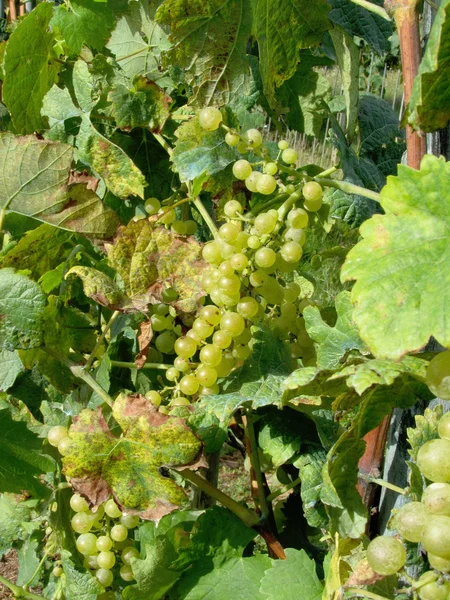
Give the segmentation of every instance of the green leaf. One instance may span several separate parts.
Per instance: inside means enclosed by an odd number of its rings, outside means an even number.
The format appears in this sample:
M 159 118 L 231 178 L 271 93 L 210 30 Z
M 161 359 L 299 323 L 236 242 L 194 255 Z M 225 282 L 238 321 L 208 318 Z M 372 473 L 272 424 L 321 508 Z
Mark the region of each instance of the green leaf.
M 304 516 L 310 526 L 315 527 L 326 528 L 328 524 L 328 519 L 323 505 L 320 499 L 321 490 L 323 485 L 322 472 L 323 467 L 326 460 L 326 453 L 324 449 L 311 446 L 307 446 L 304 452 L 297 458 L 293 464 L 299 469 L 299 475 L 301 479 L 301 485 L 300 492 L 302 500 Z
M 17 377 L 24 369 L 23 365 L 17 353 L 6 350 L 0 350 L 0 391 L 6 391 L 13 385 Z
M 174 467 L 195 463 L 201 451 L 201 443 L 181 419 L 162 415 L 142 396 L 122 396 L 115 399 L 113 414 L 123 433 L 119 438 L 112 435 L 100 409 L 96 411 L 85 409 L 76 418 L 69 431 L 69 436 L 72 441 L 69 453 L 63 458 L 64 473 L 71 478 L 72 486 L 89 498 L 92 503 L 99 504 L 107 498 L 111 489 L 117 502 L 129 512 L 141 514 L 144 518 L 157 519 L 171 511 L 186 500 L 184 490 L 171 479 L 160 474 L 159 467 Z
M 29 582 L 32 584 L 37 585 L 39 578 L 39 573 L 30 581 L 37 569 L 40 563 L 39 552 L 40 541 L 34 536 L 30 536 L 25 541 L 18 551 L 17 555 L 19 566 L 19 570 L 17 576 L 16 585 L 23 586 Z
M 115 25 L 116 17 L 126 9 L 127 5 L 126 0 L 104 0 L 100 2 L 93 0 L 71 0 L 70 9 L 66 4 L 57 6 L 51 25 L 64 40 L 71 55 L 78 55 L 84 45 L 96 50 L 101 50 L 105 44 L 111 31 Z
M 342 358 L 351 350 L 358 350 L 364 354 L 365 347 L 359 336 L 356 326 L 352 323 L 353 308 L 350 298 L 350 292 L 344 291 L 339 293 L 336 299 L 336 309 L 338 317 L 334 327 L 329 326 L 323 319 L 318 308 L 310 306 L 306 307 L 303 314 L 305 319 L 305 323 L 308 334 L 317 344 L 316 348 L 317 356 L 317 367 L 324 370 L 338 367 Z
M 2 466 L 0 473 L 0 492 L 6 492 L 21 493 L 25 490 L 40 498 L 48 497 L 50 490 L 39 481 L 38 476 L 54 469 L 54 461 L 41 454 L 42 441 L 28 429 L 25 423 L 21 421 L 14 421 L 7 409 L 1 409 L 0 414 L 0 458 Z
M 53 32 L 49 29 L 49 23 L 53 13 L 53 5 L 45 2 L 40 4 L 18 24 L 8 40 L 4 62 L 3 98 L 10 112 L 16 132 L 22 134 L 31 133 L 45 129 L 46 123 L 41 114 L 42 103 L 46 94 L 57 80 L 60 66 L 55 60 L 53 48 L 55 41 Z
M 269 411 L 267 414 L 263 415 L 258 423 L 258 445 L 262 452 L 266 460 L 270 460 L 274 468 L 276 468 L 289 461 L 300 448 L 302 442 L 301 435 L 298 421 L 301 416 L 290 410 L 285 408 L 284 410 Z
M 28 522 L 30 519 L 30 507 L 24 502 L 17 501 L 13 495 L 5 494 L 0 494 L 0 555 L 2 555 L 10 550 L 17 541 L 24 539 L 26 534 L 22 526 L 22 522 Z
M 98 582 L 96 578 L 89 572 L 80 572 L 69 558 L 63 554 L 63 567 L 65 579 L 64 593 L 66 600 L 97 600 L 98 595 L 102 593 L 104 589 Z
M 363 154 L 369 154 L 373 152 L 379 152 L 382 146 L 390 143 L 397 137 L 401 136 L 399 119 L 389 103 L 383 99 L 369 94 L 362 94 L 360 98 L 358 116 L 361 142 L 360 151 Z
M 94 172 L 98 173 L 104 180 L 106 185 L 111 192 L 120 198 L 125 198 L 135 195 L 144 198 L 145 179 L 142 173 L 125 153 L 122 149 L 103 136 L 96 130 L 87 117 L 83 115 L 81 128 L 77 140 L 79 159 L 93 168 Z
M 409 113 L 408 122 L 416 129 L 420 129 L 424 131 L 433 131 L 446 127 L 450 119 L 450 95 L 448 83 L 448 72 L 450 68 L 450 0 L 443 0 L 440 4 L 433 23 L 429 36 L 426 49 L 420 65 L 417 77 L 415 78 L 408 108 Z
M 228 165 L 237 160 L 239 156 L 236 150 L 226 144 L 224 134 L 221 129 L 211 132 L 206 131 L 200 127 L 197 117 L 181 125 L 176 131 L 177 138 L 172 158 L 173 162 L 182 182 L 192 180 L 204 174 L 212 175 L 225 169 Z
M 41 110 L 41 115 L 48 118 L 50 128 L 45 133 L 45 138 L 54 141 L 69 142 L 71 136 L 76 134 L 79 128 L 79 117 L 82 115 L 80 109 L 76 107 L 67 88 L 61 88 L 54 84 L 44 97 Z M 65 122 L 70 120 L 70 123 Z
M 393 27 L 392 22 L 388 21 L 368 10 L 356 4 L 351 0 L 329 0 L 332 8 L 329 14 L 330 20 L 343 28 L 349 35 L 363 38 L 377 53 L 381 54 L 391 49 L 389 39 L 393 32 Z M 374 0 L 374 3 L 383 6 L 382 0 Z
M 78 104 L 83 112 L 87 114 L 94 108 L 98 101 L 100 96 L 100 92 L 96 83 L 95 78 L 91 72 L 86 62 L 79 58 L 75 63 L 73 68 L 72 79 L 73 87 Z
M 128 130 L 138 127 L 144 127 L 153 132 L 159 132 L 163 127 L 170 113 L 169 108 L 169 103 L 170 99 L 159 86 L 152 81 L 141 76 L 134 79 L 131 87 L 121 84 L 116 85 L 110 92 L 107 99 L 112 103 L 111 113 L 120 129 Z
M 276 561 L 272 560 L 272 567 L 267 570 L 261 582 L 260 590 L 264 598 L 268 600 L 300 600 L 321 600 L 323 589 L 322 585 L 317 577 L 314 560 L 310 559 L 304 550 L 298 550 L 291 548 L 286 548 L 286 560 L 280 561 Z
M 445 347 L 450 346 L 450 326 L 444 317 L 448 312 L 447 275 L 446 265 L 448 261 L 450 212 L 447 206 L 441 199 L 445 197 L 450 184 L 450 164 L 431 155 L 426 155 L 422 162 L 420 172 L 399 164 L 397 177 L 389 177 L 387 184 L 381 193 L 381 203 L 386 215 L 376 215 L 364 223 L 361 229 L 362 240 L 349 253 L 341 271 L 342 281 L 357 279 L 351 293 L 355 308 L 353 318 L 359 329 L 362 338 L 367 344 L 375 357 L 397 360 L 408 352 L 422 348 L 432 335 Z
M 39 139 L 33 136 L 18 137 L 4 132 L 0 137 L 0 160 L 3 167 L 0 171 L 0 206 L 23 215 L 28 215 L 66 230 L 95 235 L 99 237 L 107 237 L 112 235 L 118 225 L 118 217 L 113 211 L 106 209 L 97 195 L 82 184 L 68 185 L 72 160 L 72 148 L 67 144 Z

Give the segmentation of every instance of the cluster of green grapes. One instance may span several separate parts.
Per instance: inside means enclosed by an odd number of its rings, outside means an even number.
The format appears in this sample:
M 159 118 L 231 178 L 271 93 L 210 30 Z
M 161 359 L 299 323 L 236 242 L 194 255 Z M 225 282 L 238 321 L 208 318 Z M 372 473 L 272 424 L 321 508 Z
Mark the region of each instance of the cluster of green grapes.
M 171 231 L 179 235 L 194 235 L 198 228 L 197 223 L 193 220 L 181 220 L 177 219 L 176 211 L 172 209 L 163 208 L 159 199 L 152 197 L 147 199 L 144 206 L 148 216 L 159 215 L 158 221 L 162 224 L 170 227 Z
M 421 501 L 408 503 L 398 510 L 392 521 L 393 526 L 404 540 L 421 544 L 427 554 L 429 563 L 433 570 L 425 572 L 415 585 L 420 600 L 450 600 L 450 438 L 450 413 L 446 413 L 439 421 L 438 428 L 439 438 L 430 440 L 421 446 L 417 455 L 417 464 L 424 477 L 431 482 L 424 490 Z M 406 559 L 406 553 L 402 542 L 395 537 L 381 536 L 372 540 L 367 549 L 367 559 L 374 571 L 382 575 L 391 575 L 398 572 L 404 566 Z

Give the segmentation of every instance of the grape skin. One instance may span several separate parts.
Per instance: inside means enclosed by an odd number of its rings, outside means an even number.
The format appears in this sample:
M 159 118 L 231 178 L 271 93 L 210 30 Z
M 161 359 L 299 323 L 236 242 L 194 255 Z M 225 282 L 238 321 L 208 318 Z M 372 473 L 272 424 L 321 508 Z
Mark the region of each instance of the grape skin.
M 426 377 L 426 382 L 431 391 L 438 397 L 445 400 L 450 400 L 450 350 L 447 350 L 436 355 L 430 362 L 427 368 Z
M 201 110 L 199 114 L 199 123 L 201 127 L 207 131 L 213 131 L 217 129 L 222 121 L 222 116 L 220 112 L 217 108 L 213 107 L 206 107 Z
M 443 415 L 439 421 L 438 426 L 438 430 L 439 436 L 443 439 L 450 440 L 450 412 L 448 412 Z
M 428 520 L 423 531 L 421 541 L 422 544 L 425 549 L 432 554 L 445 559 L 450 559 L 450 517 L 442 515 L 433 515 Z
M 401 542 L 394 537 L 380 536 L 371 541 L 367 549 L 367 559 L 372 569 L 378 574 L 386 576 L 395 574 L 403 567 L 406 561 L 406 552 Z
M 444 515 L 450 517 L 450 484 L 446 483 L 434 483 L 425 488 L 422 498 L 422 502 L 426 510 L 431 513 Z
M 421 541 L 422 533 L 428 518 L 426 510 L 424 506 L 421 502 L 411 502 L 401 507 L 395 516 L 394 521 L 395 527 L 403 538 L 409 541 L 417 543 Z
M 419 450 L 417 457 L 417 464 L 423 475 L 432 482 L 450 482 L 450 440 L 434 439 L 423 444 Z

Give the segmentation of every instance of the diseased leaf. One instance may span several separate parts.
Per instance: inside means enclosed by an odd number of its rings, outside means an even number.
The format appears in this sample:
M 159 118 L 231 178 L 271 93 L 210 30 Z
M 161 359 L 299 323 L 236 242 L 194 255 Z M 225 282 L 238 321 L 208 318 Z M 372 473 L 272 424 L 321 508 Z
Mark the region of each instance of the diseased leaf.
M 415 78 L 408 108 L 409 113 L 408 122 L 416 129 L 420 129 L 424 131 L 433 131 L 446 127 L 450 119 L 450 94 L 448 82 L 448 74 L 450 67 L 450 0 L 443 0 L 440 4 L 432 25 L 425 52 L 420 65 L 417 77 Z
M 115 282 L 104 273 L 93 268 L 82 266 L 75 266 L 68 271 L 65 277 L 67 278 L 73 275 L 79 276 L 83 283 L 84 293 L 95 302 L 112 310 L 121 310 L 126 311 L 135 308 L 130 300 L 115 283 Z
M 321 600 L 322 596 L 323 587 L 317 576 L 314 560 L 309 558 L 305 551 L 288 548 L 286 551 L 286 560 L 278 561 L 272 560 L 272 567 L 266 571 L 261 581 L 261 585 L 260 590 L 264 599 L 271 600 L 280 600 L 280 594 L 284 600 Z
M 350 251 L 342 268 L 341 276 L 343 281 L 356 279 L 351 295 L 355 308 L 353 318 L 359 329 L 362 338 L 376 357 L 397 360 L 407 352 L 421 349 L 432 335 L 445 347 L 450 346 L 450 326 L 447 318 L 449 305 L 446 264 L 449 260 L 449 234 L 450 212 L 447 204 L 441 200 L 446 197 L 450 183 L 450 164 L 430 155 L 423 157 L 420 172 L 399 164 L 397 177 L 389 177 L 388 182 L 381 192 L 381 203 L 386 215 L 376 215 L 364 223 L 361 229 L 362 240 Z
M 23 365 L 17 353 L 6 350 L 0 350 L 0 391 L 6 391 L 13 385 L 17 377 L 24 369 Z
M 429 440 L 438 438 L 438 422 L 443 413 L 442 406 L 438 405 L 434 409 L 426 408 L 423 415 L 415 415 L 415 427 L 407 428 L 408 442 L 411 448 L 408 451 L 411 457 L 415 460 L 417 459 L 417 454 L 421 446 Z
M 86 62 L 79 58 L 75 63 L 73 68 L 72 79 L 73 88 L 78 104 L 83 112 L 83 113 L 88 114 L 96 105 L 100 97 L 100 92 L 97 83 Z
M 67 142 L 78 132 L 81 113 L 80 109 L 76 107 L 71 98 L 68 88 L 61 88 L 54 84 L 44 97 L 41 110 L 41 115 L 48 118 L 50 129 L 45 132 L 46 139 L 56 141 Z
M 56 59 L 53 48 L 55 41 L 54 34 L 48 26 L 53 14 L 53 4 L 42 2 L 30 14 L 20 21 L 8 40 L 4 62 L 3 98 L 11 114 L 15 130 L 19 134 L 31 134 L 36 131 L 42 131 L 47 124 L 41 115 L 41 108 L 44 97 L 57 80 L 60 66 Z
M 106 500 L 111 490 L 119 504 L 129 512 L 138 514 L 147 519 L 158 519 L 185 501 L 185 492 L 170 478 L 160 474 L 159 467 L 178 467 L 196 462 L 201 451 L 201 443 L 181 419 L 164 415 L 142 396 L 130 396 L 122 395 L 115 399 L 113 414 L 123 432 L 121 437 L 113 437 L 100 410 L 95 411 L 84 409 L 74 421 L 68 433 L 72 443 L 68 453 L 63 459 L 64 472 L 71 480 L 72 486 L 86 496 L 95 506 Z

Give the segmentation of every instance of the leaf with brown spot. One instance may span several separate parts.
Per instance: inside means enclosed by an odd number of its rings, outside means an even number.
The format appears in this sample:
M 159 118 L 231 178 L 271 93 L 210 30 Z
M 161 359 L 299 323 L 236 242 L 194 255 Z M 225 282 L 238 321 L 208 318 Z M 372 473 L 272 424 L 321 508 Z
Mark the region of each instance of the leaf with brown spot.
M 148 355 L 151 341 L 153 337 L 153 333 L 152 324 L 150 320 L 141 323 L 139 328 L 139 332 L 137 338 L 138 343 L 139 347 L 139 352 L 135 359 L 136 368 L 141 369 L 146 362 Z
M 375 573 L 368 563 L 367 559 L 362 559 L 357 565 L 355 569 L 345 584 L 345 587 L 358 586 L 364 586 L 371 585 L 384 578 L 383 576 Z

